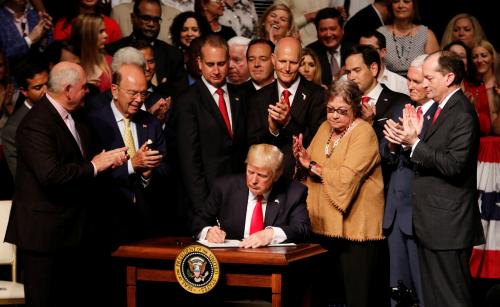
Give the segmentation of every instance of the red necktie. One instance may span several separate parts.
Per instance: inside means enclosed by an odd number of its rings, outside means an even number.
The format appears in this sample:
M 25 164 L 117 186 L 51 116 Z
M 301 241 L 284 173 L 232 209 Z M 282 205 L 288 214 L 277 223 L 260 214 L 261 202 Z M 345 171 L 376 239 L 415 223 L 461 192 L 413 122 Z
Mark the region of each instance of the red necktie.
M 361 102 L 364 103 L 369 103 L 370 99 L 370 97 L 368 96 L 362 96 Z
M 289 106 L 287 107 L 290 107 L 290 103 L 289 98 L 291 94 L 289 91 L 285 89 L 282 93 L 284 102 Z
M 262 206 L 262 195 L 258 195 L 256 203 L 252 216 L 249 233 L 250 235 L 256 232 L 260 231 L 264 229 L 263 215 Z
M 417 108 L 417 117 L 420 122 L 423 116 L 423 111 L 421 106 L 420 106 L 418 107 Z
M 232 131 L 231 127 L 228 113 L 226 105 L 224 98 L 224 91 L 222 88 L 218 88 L 216 92 L 219 95 L 218 104 L 220 112 L 223 118 L 227 128 L 230 136 L 232 137 Z
M 434 124 L 434 123 L 437 119 L 442 110 L 440 107 L 438 107 L 433 117 L 432 123 Z

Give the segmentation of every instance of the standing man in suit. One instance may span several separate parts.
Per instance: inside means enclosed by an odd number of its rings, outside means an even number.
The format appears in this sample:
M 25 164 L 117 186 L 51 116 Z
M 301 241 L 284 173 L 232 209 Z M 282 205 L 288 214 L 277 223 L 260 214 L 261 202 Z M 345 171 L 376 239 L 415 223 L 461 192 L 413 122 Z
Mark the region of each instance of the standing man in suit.
M 272 59 L 277 79 L 257 92 L 249 101 L 248 130 L 248 140 L 249 144 L 267 143 L 275 145 L 284 153 L 284 178 L 292 178 L 295 166 L 295 159 L 292 152 L 293 135 L 303 134 L 304 146 L 307 146 L 314 136 L 318 128 L 325 119 L 325 96 L 324 89 L 320 86 L 308 81 L 304 78 L 300 77 L 299 70 L 302 49 L 298 40 L 291 37 L 287 37 L 280 40 L 276 46 Z
M 134 2 L 133 12 L 131 15 L 133 27 L 132 34 L 106 46 L 106 50 L 111 56 L 119 49 L 127 46 L 131 46 L 135 40 L 146 40 L 153 46 L 156 65 L 156 74 L 152 84 L 157 86 L 167 82 L 171 83 L 181 78 L 185 78 L 184 62 L 182 53 L 174 47 L 157 38 L 160 30 L 162 8 L 159 0 L 139 0 Z
M 407 106 L 403 115 L 403 125 L 392 130 L 393 136 L 391 142 L 411 147 L 410 159 L 417 166 L 412 188 L 413 222 L 415 234 L 418 243 L 419 261 L 423 284 L 424 304 L 436 306 L 473 306 L 471 296 L 471 279 L 468 265 L 473 246 L 485 243 L 477 201 L 476 178 L 479 141 L 479 125 L 477 115 L 473 106 L 460 89 L 465 69 L 459 57 L 449 52 L 439 51 L 427 57 L 423 65 L 424 83 L 428 97 L 439 104 L 432 121 L 424 136 L 419 134 L 422 125 L 413 107 Z
M 116 218 L 112 231 L 116 231 L 115 243 L 127 242 L 144 238 L 153 233 L 153 210 L 152 205 L 148 200 L 148 189 L 151 180 L 155 180 L 155 176 L 161 176 L 166 175 L 166 166 L 163 157 L 165 153 L 165 141 L 160 122 L 151 114 L 140 109 L 148 95 L 147 88 L 147 83 L 143 67 L 136 64 L 122 64 L 113 75 L 112 99 L 107 102 L 103 102 L 104 106 L 89 113 L 90 122 L 98 137 L 100 146 L 105 150 L 118 147 L 127 146 L 130 159 L 127 164 L 116 168 L 109 174 L 112 187 L 108 193 L 112 196 L 111 203 L 119 204 L 111 211 L 111 216 Z
M 385 164 L 389 165 L 391 173 L 386 199 L 386 203 L 383 223 L 384 233 L 388 239 L 390 270 L 390 288 L 397 288 L 399 280 L 403 281 L 404 285 L 414 291 L 417 305 L 424 307 L 423 301 L 421 281 L 418 259 L 417 246 L 413 232 L 411 192 L 412 181 L 414 176 L 414 166 L 409 157 L 410 150 L 405 149 L 399 144 L 390 142 L 386 139 L 381 140 L 381 155 Z M 421 55 L 412 61 L 407 73 L 408 81 L 408 88 L 411 100 L 417 105 L 417 115 L 423 119 L 423 126 L 419 135 L 423 136 L 431 124 L 431 120 L 437 107 L 433 100 L 428 98 L 423 84 L 424 78 L 422 68 L 426 55 Z M 403 109 L 395 110 L 392 118 L 387 121 L 387 126 L 384 130 L 384 134 L 387 133 L 390 140 L 390 129 L 397 124 L 402 117 Z
M 94 177 L 107 169 L 118 167 L 126 162 L 126 147 L 102 152 L 92 158 L 91 139 L 90 130 L 76 111 L 81 105 L 81 101 L 87 92 L 85 72 L 77 64 L 62 62 L 54 66 L 50 74 L 48 91 L 45 97 L 30 110 L 21 123 L 16 136 L 18 159 L 15 194 L 5 240 L 17 246 L 24 269 L 24 281 L 26 301 L 27 306 L 90 306 L 88 291 L 88 285 L 96 275 L 94 264 L 89 255 L 95 251 L 95 243 L 89 232 L 91 225 L 91 208 L 96 201 L 93 191 L 96 191 Z
M 300 183 L 281 178 L 283 158 L 283 153 L 275 146 L 267 144 L 257 144 L 250 147 L 247 158 L 246 174 L 226 176 L 217 179 L 206 205 L 196 216 L 193 226 L 194 234 L 200 239 L 205 239 L 210 242 L 221 243 L 226 237 L 230 239 L 243 239 L 241 246 L 245 248 L 255 248 L 273 243 L 305 241 L 309 237 L 310 229 L 310 222 L 306 206 L 307 188 Z
M 19 87 L 19 89 L 25 98 L 21 106 L 19 106 L 12 116 L 8 120 L 2 131 L 2 140 L 3 148 L 6 160 L 12 175 L 15 179 L 16 171 L 16 161 L 17 157 L 16 150 L 16 143 L 15 138 L 17 129 L 21 121 L 34 104 L 38 103 L 45 95 L 47 89 L 48 77 L 48 68 L 41 64 L 25 60 L 16 67 L 16 81 Z
M 189 88 L 186 93 L 179 98 L 174 106 L 174 117 L 176 137 L 176 144 L 179 161 L 180 174 L 185 190 L 184 197 L 188 197 L 189 207 L 187 214 L 189 220 L 191 214 L 202 209 L 210 192 L 213 183 L 216 177 L 240 172 L 244 170 L 244 161 L 247 150 L 245 139 L 245 134 L 246 103 L 243 96 L 237 90 L 236 86 L 226 83 L 226 78 L 228 73 L 229 57 L 228 45 L 222 37 L 214 34 L 201 37 L 201 51 L 198 64 L 202 74 L 202 78 Z
M 255 39 L 249 42 L 246 55 L 250 77 L 250 80 L 246 81 L 242 86 L 249 97 L 256 93 L 260 89 L 266 85 L 270 84 L 274 79 L 274 68 L 272 62 L 272 55 L 274 47 L 271 41 L 264 39 Z
M 329 85 L 334 81 L 338 79 L 341 74 L 342 61 L 344 50 L 341 46 L 344 34 L 344 19 L 339 11 L 331 6 L 320 10 L 317 14 L 314 20 L 317 32 L 317 41 L 310 44 L 307 47 L 313 50 L 319 58 L 322 70 L 322 84 Z
M 403 94 L 392 91 L 377 81 L 381 66 L 380 57 L 377 51 L 370 46 L 364 45 L 359 45 L 347 50 L 345 57 L 345 71 L 347 75 L 347 79 L 356 83 L 363 93 L 362 102 L 362 118 L 369 122 L 371 122 L 377 135 L 379 142 L 384 138 L 383 130 L 386 119 L 393 118 L 394 110 L 402 109 L 404 105 L 410 101 L 409 97 Z

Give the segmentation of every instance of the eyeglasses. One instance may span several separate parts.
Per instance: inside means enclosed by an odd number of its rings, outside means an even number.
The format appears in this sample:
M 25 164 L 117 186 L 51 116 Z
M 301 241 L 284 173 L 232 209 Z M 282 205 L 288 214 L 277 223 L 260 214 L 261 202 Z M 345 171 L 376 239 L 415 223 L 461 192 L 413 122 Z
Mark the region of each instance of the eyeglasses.
M 349 109 L 338 108 L 328 107 L 327 108 L 327 113 L 332 113 L 332 114 L 336 112 L 337 113 L 340 115 L 346 116 L 349 111 Z
M 161 17 L 152 16 L 148 15 L 138 15 L 140 14 L 136 15 L 139 19 L 145 23 L 148 23 L 152 21 L 153 23 L 158 24 L 162 22 L 162 21 Z
M 149 91 L 139 92 L 131 90 L 126 90 L 122 89 L 119 85 L 116 85 L 117 87 L 125 93 L 131 98 L 135 98 L 139 97 L 143 102 L 145 100 L 149 97 L 150 93 Z

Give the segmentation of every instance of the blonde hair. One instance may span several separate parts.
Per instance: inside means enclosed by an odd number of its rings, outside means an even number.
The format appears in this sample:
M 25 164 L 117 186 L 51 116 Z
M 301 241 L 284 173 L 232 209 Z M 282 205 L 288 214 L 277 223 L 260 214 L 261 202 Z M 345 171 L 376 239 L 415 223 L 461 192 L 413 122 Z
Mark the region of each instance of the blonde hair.
M 268 144 L 256 144 L 251 146 L 248 152 L 247 156 L 246 163 L 261 168 L 268 168 L 272 170 L 274 178 L 277 178 L 282 174 L 283 154 L 276 146 Z
M 89 13 L 85 14 L 80 14 L 77 18 L 72 28 L 70 43 L 74 49 L 75 53 L 80 57 L 80 63 L 89 77 L 95 74 L 95 68 L 97 67 L 111 79 L 111 70 L 105 58 L 105 50 L 97 50 L 98 38 L 100 29 L 104 23 L 103 17 L 101 15 L 93 13 Z
M 496 51 L 494 47 L 489 41 L 485 40 L 481 40 L 472 48 L 481 47 L 488 51 L 488 53 L 492 56 L 493 60 L 491 67 L 492 72 L 494 72 L 495 66 L 498 60 L 497 59 L 497 55 Z
M 476 17 L 466 13 L 462 13 L 453 17 L 448 23 L 442 37 L 441 44 L 441 48 L 456 40 L 453 34 L 453 30 L 457 21 L 464 18 L 469 19 L 473 27 L 474 35 L 474 45 L 469 47 L 471 48 L 480 41 L 487 39 L 482 27 Z
M 260 38 L 269 39 L 269 34 L 266 30 L 265 25 L 267 18 L 271 12 L 279 10 L 283 10 L 288 14 L 289 18 L 288 22 L 289 24 L 289 29 L 285 36 L 293 36 L 298 31 L 294 23 L 293 14 L 290 8 L 285 4 L 281 3 L 277 3 L 272 5 L 264 12 L 259 20 L 257 29 L 256 36 Z M 272 42 L 275 43 L 277 42 Z
M 303 48 L 302 50 L 302 54 L 300 66 L 301 66 L 305 56 L 309 56 L 311 57 L 313 61 L 315 66 L 315 70 L 312 81 L 313 82 L 319 85 L 322 85 L 322 75 L 321 64 L 318 57 L 317 56 L 313 50 L 309 48 Z

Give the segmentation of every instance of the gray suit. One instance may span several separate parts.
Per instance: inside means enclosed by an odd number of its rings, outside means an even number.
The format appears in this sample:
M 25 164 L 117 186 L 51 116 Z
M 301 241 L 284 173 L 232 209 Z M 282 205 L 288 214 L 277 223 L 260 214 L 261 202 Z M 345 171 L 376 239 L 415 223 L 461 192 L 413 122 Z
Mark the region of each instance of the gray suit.
M 13 177 L 15 178 L 17 161 L 16 142 L 15 138 L 17 129 L 21 121 L 29 111 L 30 109 L 23 103 L 19 109 L 10 117 L 3 129 L 2 137 L 2 141 L 5 158 Z

